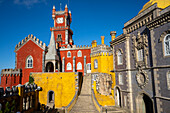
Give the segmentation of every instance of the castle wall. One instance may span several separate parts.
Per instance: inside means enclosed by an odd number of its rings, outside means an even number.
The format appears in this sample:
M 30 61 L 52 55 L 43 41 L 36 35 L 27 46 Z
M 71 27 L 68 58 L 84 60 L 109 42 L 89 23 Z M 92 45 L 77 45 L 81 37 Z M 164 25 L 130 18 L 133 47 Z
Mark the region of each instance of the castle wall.
M 11 87 L 14 86 L 15 86 L 21 83 L 21 79 L 22 73 L 20 69 L 13 69 L 15 70 L 11 69 L 3 69 L 1 72 L 1 86 L 5 89 L 7 87 L 13 88 Z
M 74 73 L 74 72 L 69 73 L 63 72 L 65 73 L 33 73 L 32 76 L 34 79 L 34 83 L 38 84 L 37 85 L 42 87 L 42 91 L 40 92 L 39 93 L 39 101 L 41 104 L 50 105 L 49 100 L 49 93 L 50 91 L 54 92 L 54 98 L 53 96 L 55 108 L 60 108 L 68 106 L 71 101 L 72 101 L 74 96 L 75 96 L 77 90 L 79 90 L 78 86 L 79 78 L 80 77 L 78 73 Z
M 17 52 L 16 50 L 17 58 L 17 67 L 15 68 L 20 69 L 21 67 L 22 71 L 22 84 L 24 84 L 29 81 L 29 76 L 31 72 L 42 72 L 42 66 L 43 52 L 44 50 L 42 49 L 31 40 L 29 40 L 26 44 L 21 47 Z M 29 55 L 30 57 L 30 54 L 33 58 L 33 68 L 26 68 L 26 60 Z

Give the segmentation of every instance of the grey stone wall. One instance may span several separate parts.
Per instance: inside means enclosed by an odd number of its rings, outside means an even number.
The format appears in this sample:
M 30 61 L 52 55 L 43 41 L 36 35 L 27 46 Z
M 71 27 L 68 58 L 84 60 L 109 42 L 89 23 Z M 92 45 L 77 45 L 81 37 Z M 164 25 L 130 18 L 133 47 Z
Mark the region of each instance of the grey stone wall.
M 155 50 L 156 54 L 156 62 L 157 60 L 156 66 L 165 65 L 170 65 L 170 55 L 169 57 L 165 57 L 163 51 L 164 53 L 163 48 L 164 50 L 163 46 L 164 48 L 163 41 L 159 41 L 160 39 L 161 34 L 169 29 L 170 29 L 170 23 L 169 23 L 167 24 L 166 24 L 157 28 L 156 28 L 153 30 L 154 34 L 154 39 L 155 37 L 154 43 L 155 41 L 155 46 L 156 52 Z

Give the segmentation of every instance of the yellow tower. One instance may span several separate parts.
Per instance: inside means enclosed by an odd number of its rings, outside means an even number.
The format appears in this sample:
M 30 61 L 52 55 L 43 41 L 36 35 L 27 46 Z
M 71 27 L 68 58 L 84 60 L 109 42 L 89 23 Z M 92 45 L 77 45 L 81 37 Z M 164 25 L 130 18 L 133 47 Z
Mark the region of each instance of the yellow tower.
M 94 92 L 94 95 L 98 103 L 102 106 L 113 106 L 115 105 L 114 94 L 114 89 L 113 91 L 115 84 L 115 74 L 112 72 L 109 71 L 113 70 L 113 59 L 112 48 L 104 44 L 104 36 L 101 36 L 101 44 L 99 45 L 98 46 L 96 41 L 94 41 L 92 42 L 91 57 L 91 65 L 92 83 L 92 88 Z M 96 102 L 95 100 L 94 103 L 98 111 L 101 111 L 100 107 L 96 104 L 95 104 Z M 111 83 L 113 84 L 108 84 Z

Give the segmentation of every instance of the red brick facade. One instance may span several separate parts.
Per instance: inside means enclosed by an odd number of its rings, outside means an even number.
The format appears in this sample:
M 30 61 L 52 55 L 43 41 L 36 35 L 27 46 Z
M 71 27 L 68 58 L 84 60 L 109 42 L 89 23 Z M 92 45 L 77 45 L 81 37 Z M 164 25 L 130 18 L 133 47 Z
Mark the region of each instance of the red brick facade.
M 18 69 L 22 69 L 22 73 L 24 77 L 22 77 L 22 84 L 24 84 L 29 81 L 29 76 L 31 72 L 42 72 L 42 65 L 43 51 L 45 51 L 41 48 L 31 40 L 30 40 L 18 50 L 16 52 L 17 57 L 16 60 L 17 64 L 16 68 Z M 27 68 L 26 65 L 26 59 L 30 56 L 32 56 L 33 60 L 33 68 Z
M 21 77 L 22 75 L 21 70 L 14 69 L 16 70 L 10 69 L 3 69 L 1 73 L 2 77 L 1 75 L 1 86 L 4 87 L 5 90 L 5 87 L 8 87 L 12 88 L 12 86 L 15 86 L 21 83 Z
M 87 68 L 83 66 L 85 66 L 89 63 L 91 63 L 90 55 L 91 49 L 87 48 L 89 47 L 85 48 L 85 46 L 84 49 L 80 49 L 83 48 L 84 47 L 80 47 L 81 48 L 75 48 L 77 49 L 72 48 L 69 50 L 66 49 L 65 51 L 64 49 L 60 51 L 61 59 L 62 62 L 64 57 L 65 58 L 65 62 L 64 66 L 65 72 L 73 72 L 73 57 L 75 57 L 75 72 L 83 72 L 84 75 L 84 68 Z M 77 69 L 78 66 L 77 66 L 79 62 L 82 64 L 82 69 Z M 67 64 L 70 63 L 71 63 L 71 70 L 67 70 Z M 78 54 L 79 50 L 82 54 L 83 55 L 79 57 Z M 71 53 L 71 57 L 68 57 L 67 55 L 69 51 Z M 86 64 L 83 63 L 86 62 Z

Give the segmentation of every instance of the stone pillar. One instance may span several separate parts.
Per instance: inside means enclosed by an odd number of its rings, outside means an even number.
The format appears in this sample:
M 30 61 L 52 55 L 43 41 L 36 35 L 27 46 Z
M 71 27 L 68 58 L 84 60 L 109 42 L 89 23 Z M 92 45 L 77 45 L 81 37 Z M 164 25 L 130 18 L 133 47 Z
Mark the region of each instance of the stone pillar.
M 73 72 L 75 72 L 75 55 L 73 58 Z
M 84 56 L 84 75 L 86 75 L 86 56 Z
M 65 70 L 65 57 L 63 57 L 62 62 L 62 72 L 66 71 Z

